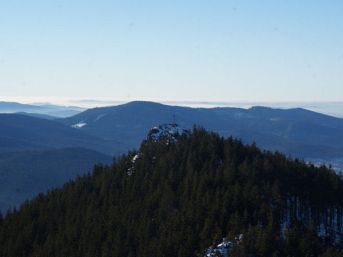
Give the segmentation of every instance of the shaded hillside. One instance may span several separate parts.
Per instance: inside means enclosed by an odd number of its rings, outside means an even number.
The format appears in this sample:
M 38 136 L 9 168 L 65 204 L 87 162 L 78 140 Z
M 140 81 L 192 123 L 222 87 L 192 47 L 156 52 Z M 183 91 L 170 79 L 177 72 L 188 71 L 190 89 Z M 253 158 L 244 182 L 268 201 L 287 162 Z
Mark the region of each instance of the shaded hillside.
M 45 192 L 49 189 L 60 186 L 72 179 L 75 179 L 77 175 L 82 175 L 91 170 L 96 163 L 104 163 L 111 164 L 112 158 L 106 155 L 98 153 L 94 151 L 80 148 L 68 148 L 66 149 L 44 151 L 30 151 L 0 154 L 0 210 L 4 213 L 11 207 L 17 206 L 26 200 L 32 198 L 42 192 Z
M 127 256 L 131 257 L 160 256 L 201 256 L 209 246 L 225 237 L 231 239 L 242 233 L 242 241 L 232 252 L 230 256 L 280 256 L 325 256 L 338 256 L 340 235 L 342 231 L 343 191 L 343 180 L 332 171 L 324 167 L 316 168 L 295 160 L 286 159 L 283 155 L 262 152 L 254 146 L 245 146 L 240 142 L 230 138 L 225 140 L 215 134 L 196 129 L 195 131 L 178 136 L 173 132 L 173 140 L 164 133 L 162 139 L 145 141 L 138 152 L 132 152 L 122 157 L 111 167 L 96 166 L 93 175 L 85 176 L 67 184 L 61 189 L 51 191 L 46 195 L 40 195 L 32 201 L 23 205 L 19 210 L 8 215 L 0 223 L 0 256 L 6 257 L 21 256 L 89 257 L 100 256 L 113 257 Z M 154 136 L 158 132 L 153 130 Z
M 98 162 L 108 163 L 112 156 L 119 153 L 117 149 L 118 144 L 112 140 L 105 140 L 86 134 L 79 130 L 70 127 L 55 121 L 43 119 L 26 115 L 14 114 L 0 114 L 0 210 L 5 211 L 11 206 L 17 205 L 41 192 L 44 192 L 52 187 L 60 186 L 71 179 L 75 178 L 76 174 L 82 174 L 92 168 L 93 165 Z
M 57 117 L 46 115 L 47 114 L 33 113 L 23 112 L 19 112 L 15 114 L 17 114 L 26 115 L 32 117 L 44 119 L 49 120 L 55 120 L 56 118 Z
M 302 109 L 291 109 L 285 110 L 262 107 L 254 107 L 249 109 L 231 108 L 216 108 L 210 109 L 169 106 L 150 102 L 132 102 L 127 104 L 111 107 L 91 109 L 61 121 L 70 126 L 81 125 L 77 128 L 86 133 L 105 139 L 115 140 L 122 143 L 122 152 L 137 147 L 144 138 L 146 130 L 156 125 L 175 121 L 183 127 L 189 129 L 195 124 L 216 132 L 225 137 L 232 136 L 240 138 L 247 143 L 256 142 L 258 146 L 270 150 L 277 150 L 293 156 L 302 158 L 321 159 L 325 161 L 343 158 L 343 119 L 333 117 Z
M 62 124 L 59 122 L 32 117 L 27 115 L 13 114 L 0 114 L 0 153 L 16 151 L 49 149 L 69 147 L 80 147 L 92 149 L 105 153 L 112 154 L 118 153 L 116 149 L 117 145 L 115 141 L 101 139 L 94 136 L 88 135 L 79 130 L 71 128 Z

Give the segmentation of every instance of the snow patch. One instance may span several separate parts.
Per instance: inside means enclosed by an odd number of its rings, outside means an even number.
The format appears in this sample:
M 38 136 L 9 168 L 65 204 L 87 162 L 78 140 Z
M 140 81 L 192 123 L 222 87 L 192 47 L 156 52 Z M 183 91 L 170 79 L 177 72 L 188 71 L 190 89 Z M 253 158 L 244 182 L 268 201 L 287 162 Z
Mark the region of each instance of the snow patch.
M 239 234 L 241 235 L 236 236 L 234 242 L 227 240 L 227 238 L 223 238 L 222 242 L 221 242 L 215 246 L 212 246 L 208 248 L 205 252 L 205 253 L 204 257 L 229 257 L 229 255 L 235 245 L 239 245 L 243 238 L 243 234 Z
M 97 116 L 93 121 L 95 122 L 101 119 L 108 114 L 101 114 Z
M 171 143 L 175 143 L 178 136 L 179 136 L 185 133 L 188 133 L 188 131 L 180 127 L 176 124 L 164 124 L 157 127 L 154 127 L 149 131 L 148 136 L 148 140 L 150 140 L 154 142 L 156 142 L 160 140 L 166 139 L 166 144 L 168 145 Z
M 141 155 L 137 154 L 131 159 L 132 166 L 128 168 L 127 173 L 128 176 L 131 176 L 134 172 L 134 165 L 137 160 L 137 158 L 138 160 L 140 156 Z
M 84 122 L 80 122 L 71 126 L 73 128 L 81 128 L 87 125 L 88 124 Z

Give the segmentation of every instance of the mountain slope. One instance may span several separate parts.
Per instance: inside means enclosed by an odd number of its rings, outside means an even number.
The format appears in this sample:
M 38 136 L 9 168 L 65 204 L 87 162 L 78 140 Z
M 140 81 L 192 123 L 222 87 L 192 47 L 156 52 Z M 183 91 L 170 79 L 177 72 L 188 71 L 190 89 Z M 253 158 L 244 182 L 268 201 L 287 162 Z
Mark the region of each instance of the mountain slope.
M 116 142 L 110 140 L 106 141 L 93 136 L 88 135 L 79 130 L 71 128 L 62 124 L 59 122 L 32 117 L 27 115 L 13 114 L 0 114 L 0 153 L 13 151 L 36 150 L 72 147 L 82 147 L 96 150 L 104 153 L 113 154 L 117 153 L 116 150 Z
M 216 108 L 210 109 L 169 106 L 150 102 L 132 102 L 127 104 L 111 107 L 91 109 L 61 121 L 69 126 L 81 124 L 80 130 L 84 132 L 101 138 L 115 140 L 123 143 L 123 152 L 138 146 L 145 135 L 144 131 L 154 126 L 165 123 L 170 123 L 174 120 L 183 127 L 189 129 L 195 124 L 219 133 L 223 136 L 232 136 L 240 138 L 246 143 L 256 142 L 258 146 L 270 150 L 278 150 L 296 157 L 305 158 L 330 160 L 337 158 L 343 158 L 343 119 L 333 117 L 302 109 L 291 109 L 285 110 L 262 107 L 254 107 L 249 109 L 231 108 Z
M 343 208 L 343 181 L 338 175 L 324 167 L 318 168 L 288 159 L 282 155 L 262 152 L 254 146 L 244 146 L 237 140 L 221 138 L 215 134 L 196 129 L 192 132 L 178 136 L 173 144 L 164 137 L 159 140 L 149 140 L 144 142 L 138 152 L 132 152 L 121 158 L 111 167 L 95 167 L 93 175 L 85 176 L 67 184 L 61 189 L 51 191 L 46 195 L 41 195 L 32 201 L 23 205 L 20 210 L 7 215 L 0 223 L 0 256 L 6 257 L 19 256 L 54 256 L 58 257 L 95 256 L 133 256 L 137 257 L 160 256 L 180 256 L 184 257 L 201 256 L 209 246 L 225 237 L 231 239 L 241 234 L 241 242 L 232 252 L 232 256 L 270 257 L 303 256 L 321 256 L 328 250 L 331 257 L 337 256 L 330 247 L 339 248 L 334 242 L 341 236 L 335 232 L 342 232 Z
M 111 164 L 111 157 L 91 150 L 79 148 L 69 148 L 65 149 L 42 151 L 28 151 L 0 154 L 0 211 L 5 212 L 11 207 L 14 207 L 35 196 L 42 192 L 45 192 L 49 189 L 60 186 L 72 179 L 75 179 L 77 175 L 82 175 L 91 170 L 92 166 L 98 163 Z

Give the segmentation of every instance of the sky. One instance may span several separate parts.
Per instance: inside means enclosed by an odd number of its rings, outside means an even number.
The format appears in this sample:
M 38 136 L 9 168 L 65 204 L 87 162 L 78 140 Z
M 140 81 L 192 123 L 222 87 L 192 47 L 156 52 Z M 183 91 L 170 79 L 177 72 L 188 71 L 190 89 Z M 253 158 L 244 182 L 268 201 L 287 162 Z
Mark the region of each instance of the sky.
M 126 101 L 133 100 L 178 101 L 259 102 L 338 102 L 343 100 L 343 1 L 339 0 L 177 0 L 136 1 L 38 0 L 23 1 L 0 1 L 0 98 L 5 99 L 30 99 L 42 101 L 52 99 L 86 99 Z

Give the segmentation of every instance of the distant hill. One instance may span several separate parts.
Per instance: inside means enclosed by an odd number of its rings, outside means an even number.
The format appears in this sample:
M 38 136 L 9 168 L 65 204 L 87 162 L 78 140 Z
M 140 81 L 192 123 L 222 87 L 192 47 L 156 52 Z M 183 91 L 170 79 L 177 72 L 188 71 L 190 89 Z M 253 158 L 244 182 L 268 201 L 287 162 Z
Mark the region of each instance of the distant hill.
M 0 102 L 0 113 L 22 113 L 22 112 L 26 113 L 46 115 L 54 117 L 60 117 L 60 118 L 74 115 L 84 111 L 84 109 L 79 107 L 71 106 L 63 106 L 48 104 L 24 104 L 13 102 Z
M 113 159 L 109 156 L 91 150 L 79 148 L 67 148 L 63 149 L 42 151 L 29 151 L 0 154 L 0 210 L 4 213 L 11 207 L 17 206 L 27 200 L 39 194 L 55 187 L 61 186 L 66 182 L 90 171 L 96 163 L 110 164 Z
M 181 126 L 188 129 L 195 124 L 216 132 L 225 137 L 232 136 L 240 138 L 247 143 L 256 142 L 258 146 L 270 150 L 277 150 L 293 156 L 308 159 L 329 161 L 335 159 L 343 159 L 343 119 L 333 117 L 299 108 L 295 109 L 275 109 L 264 107 L 253 107 L 249 109 L 233 108 L 194 108 L 171 106 L 150 102 L 132 102 L 127 104 L 111 107 L 90 109 L 71 117 L 61 120 L 65 125 L 77 127 L 82 132 L 108 140 L 114 140 L 122 143 L 122 152 L 138 146 L 145 136 L 145 131 L 152 127 L 160 124 L 176 122 Z
M 94 136 L 88 135 L 81 131 L 64 125 L 59 122 L 18 114 L 0 114 L 0 153 L 27 150 L 33 150 L 52 149 L 70 147 L 80 147 L 87 148 L 113 155 L 118 153 L 116 149 L 116 142 L 112 140 L 104 140 Z
M 112 157 L 118 154 L 116 141 L 110 140 L 105 140 L 86 134 L 81 131 L 52 120 L 43 119 L 27 115 L 15 114 L 0 114 L 0 210 L 4 211 L 10 206 L 17 205 L 41 192 L 44 192 L 52 187 L 59 186 L 73 178 L 78 174 L 83 174 L 89 170 L 95 163 L 109 163 Z
M 58 119 L 56 117 L 44 114 L 36 113 L 19 112 L 14 113 L 16 114 L 27 115 L 27 116 L 39 118 L 49 120 L 54 120 Z

